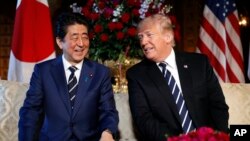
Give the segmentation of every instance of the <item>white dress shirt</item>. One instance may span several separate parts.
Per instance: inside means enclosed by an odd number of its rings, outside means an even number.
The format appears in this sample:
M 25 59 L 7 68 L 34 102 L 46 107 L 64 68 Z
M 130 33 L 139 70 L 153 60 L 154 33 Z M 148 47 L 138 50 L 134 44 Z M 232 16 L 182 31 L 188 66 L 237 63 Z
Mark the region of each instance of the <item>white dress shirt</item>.
M 175 53 L 173 49 L 172 48 L 170 55 L 163 61 L 167 64 L 166 68 L 173 76 L 181 92 L 182 92 L 180 81 L 178 71 L 177 64 L 176 66 Z M 162 72 L 162 69 L 159 65 L 159 63 L 157 63 L 157 65 Z
M 66 60 L 64 55 L 62 55 L 62 57 L 64 68 L 67 81 L 68 82 L 69 77 L 71 73 L 71 71 L 69 69 L 70 66 L 73 66 Z M 75 70 L 75 75 L 77 79 L 77 82 L 79 82 L 80 73 L 82 68 L 83 63 L 83 59 L 81 62 L 75 65 L 77 68 L 76 72 Z

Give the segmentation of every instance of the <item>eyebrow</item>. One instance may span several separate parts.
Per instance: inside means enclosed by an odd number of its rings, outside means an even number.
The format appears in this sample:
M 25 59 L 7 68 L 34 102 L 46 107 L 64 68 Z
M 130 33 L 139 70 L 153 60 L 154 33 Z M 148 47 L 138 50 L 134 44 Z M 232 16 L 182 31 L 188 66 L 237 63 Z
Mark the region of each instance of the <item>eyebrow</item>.
M 72 36 L 79 35 L 79 33 L 74 33 L 72 34 L 70 35 Z M 87 35 L 88 37 L 88 33 L 85 32 L 80 35 Z
M 141 32 L 137 34 L 139 36 L 143 34 L 157 34 L 157 33 L 149 31 L 146 31 L 144 32 L 143 33 Z

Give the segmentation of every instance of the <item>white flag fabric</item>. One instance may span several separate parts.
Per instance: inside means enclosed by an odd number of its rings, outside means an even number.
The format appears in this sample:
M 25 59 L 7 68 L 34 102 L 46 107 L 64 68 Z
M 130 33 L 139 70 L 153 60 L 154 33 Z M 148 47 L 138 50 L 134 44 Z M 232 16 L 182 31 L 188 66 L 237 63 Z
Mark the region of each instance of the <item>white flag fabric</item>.
M 47 0 L 17 0 L 16 12 L 12 42 L 10 57 L 9 63 L 8 76 L 8 80 L 28 83 L 32 74 L 35 64 L 41 62 L 54 58 L 55 58 L 55 54 L 53 34 L 52 29 L 50 13 Z

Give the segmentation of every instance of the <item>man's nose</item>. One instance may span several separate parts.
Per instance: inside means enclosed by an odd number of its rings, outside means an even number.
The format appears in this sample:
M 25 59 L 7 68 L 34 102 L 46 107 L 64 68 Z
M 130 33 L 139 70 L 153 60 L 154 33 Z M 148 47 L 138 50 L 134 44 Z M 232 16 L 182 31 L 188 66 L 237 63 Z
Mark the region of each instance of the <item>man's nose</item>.
M 77 45 L 81 47 L 83 46 L 83 42 L 82 38 L 79 38 L 77 41 Z
M 140 39 L 140 43 L 142 47 L 143 46 L 147 44 L 148 43 L 148 39 L 145 35 L 145 37 L 143 37 Z

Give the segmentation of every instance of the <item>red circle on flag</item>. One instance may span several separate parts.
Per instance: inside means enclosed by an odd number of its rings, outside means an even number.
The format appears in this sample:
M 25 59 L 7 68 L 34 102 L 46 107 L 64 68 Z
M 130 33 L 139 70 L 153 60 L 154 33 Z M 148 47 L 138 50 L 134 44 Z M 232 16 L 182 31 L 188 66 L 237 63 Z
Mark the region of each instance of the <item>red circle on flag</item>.
M 54 51 L 54 44 L 52 32 L 51 20 L 49 10 L 49 8 L 45 5 L 35 0 L 33 1 L 22 0 L 21 3 L 17 9 L 16 13 L 14 29 L 13 37 L 12 42 L 12 51 L 14 55 L 18 60 L 26 62 L 38 62 L 50 56 Z

